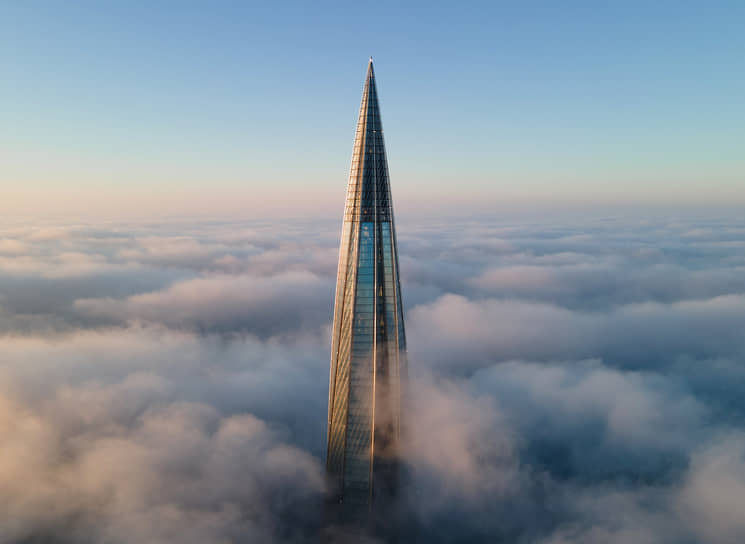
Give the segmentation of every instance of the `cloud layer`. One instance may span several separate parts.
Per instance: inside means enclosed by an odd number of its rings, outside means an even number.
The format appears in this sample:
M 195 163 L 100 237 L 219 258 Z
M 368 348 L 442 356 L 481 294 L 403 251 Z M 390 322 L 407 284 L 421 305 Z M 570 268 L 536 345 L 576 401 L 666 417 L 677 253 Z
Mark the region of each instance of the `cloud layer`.
M 741 506 L 745 501 L 745 227 L 743 219 L 628 219 L 568 223 L 475 221 L 398 226 L 412 378 L 408 397 L 406 457 L 412 474 L 406 486 L 409 541 L 562 543 L 665 542 L 731 544 L 745 540 Z M 337 223 L 170 222 L 155 224 L 0 226 L 0 425 L 0 494 L 7 499 L 0 542 L 313 542 L 321 520 L 329 344 L 338 239 Z

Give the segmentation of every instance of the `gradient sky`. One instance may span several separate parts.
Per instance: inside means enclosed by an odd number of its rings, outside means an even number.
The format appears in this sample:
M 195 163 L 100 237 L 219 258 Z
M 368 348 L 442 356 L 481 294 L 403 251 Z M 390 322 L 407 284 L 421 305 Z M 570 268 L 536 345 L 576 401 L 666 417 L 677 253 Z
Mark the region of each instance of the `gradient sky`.
M 745 2 L 405 2 L 297 2 L 7 1 L 0 4 L 0 163 L 1 211 L 78 212 L 93 210 L 154 213 L 303 212 L 341 215 L 354 129 L 368 55 L 375 59 L 394 195 L 400 208 L 408 210 L 449 206 L 458 211 L 501 205 L 545 203 L 745 204 L 745 69 Z

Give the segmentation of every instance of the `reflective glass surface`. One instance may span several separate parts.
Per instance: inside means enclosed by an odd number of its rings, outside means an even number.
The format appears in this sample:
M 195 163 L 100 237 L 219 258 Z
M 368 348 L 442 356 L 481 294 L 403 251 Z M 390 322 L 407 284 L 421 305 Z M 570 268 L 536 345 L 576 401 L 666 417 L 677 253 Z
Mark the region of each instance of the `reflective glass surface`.
M 336 502 L 352 505 L 369 504 L 382 489 L 387 493 L 396 492 L 397 454 L 401 423 L 401 381 L 406 377 L 405 340 L 395 232 L 384 141 L 373 68 L 370 62 L 364 89 L 355 139 L 342 228 L 333 331 L 329 399 L 327 472 L 336 495 Z

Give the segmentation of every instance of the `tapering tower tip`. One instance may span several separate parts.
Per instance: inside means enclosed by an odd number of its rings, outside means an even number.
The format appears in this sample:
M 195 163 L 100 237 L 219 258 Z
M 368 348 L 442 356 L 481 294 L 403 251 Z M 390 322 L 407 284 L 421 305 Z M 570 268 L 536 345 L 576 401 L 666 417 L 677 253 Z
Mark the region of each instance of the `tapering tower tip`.
M 370 513 L 371 504 L 377 504 L 375 515 L 387 520 L 383 512 L 395 502 L 399 487 L 402 422 L 402 389 L 407 373 L 405 327 L 398 268 L 398 255 L 386 154 L 372 58 L 370 58 L 361 101 L 352 157 L 340 246 L 331 353 L 326 467 L 332 503 L 345 523 Z

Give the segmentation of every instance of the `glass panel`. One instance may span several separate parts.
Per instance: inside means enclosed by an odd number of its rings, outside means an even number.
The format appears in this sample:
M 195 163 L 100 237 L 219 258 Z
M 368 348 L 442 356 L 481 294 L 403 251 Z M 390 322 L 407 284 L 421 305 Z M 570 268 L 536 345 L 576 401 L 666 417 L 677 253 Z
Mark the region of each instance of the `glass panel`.
M 355 314 L 350 360 L 349 409 L 346 434 L 346 450 L 344 476 L 345 494 L 349 488 L 362 492 L 369 489 L 371 464 L 372 398 L 373 375 L 372 367 L 374 317 L 374 225 L 370 222 L 362 222 L 360 226 L 358 264 L 356 287 Z

